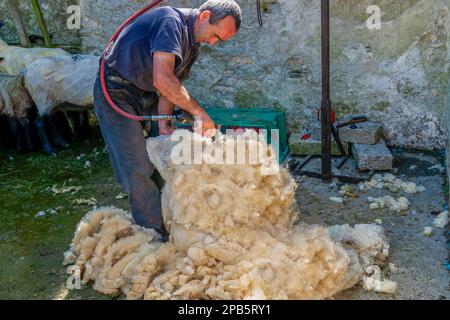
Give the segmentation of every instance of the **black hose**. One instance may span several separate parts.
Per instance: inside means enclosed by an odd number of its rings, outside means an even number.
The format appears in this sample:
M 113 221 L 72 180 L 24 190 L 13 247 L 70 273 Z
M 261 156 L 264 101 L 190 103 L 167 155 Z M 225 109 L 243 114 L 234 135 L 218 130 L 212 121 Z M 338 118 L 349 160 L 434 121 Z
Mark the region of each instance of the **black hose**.
M 257 10 L 257 16 L 259 25 L 262 26 L 263 22 L 262 20 L 261 9 L 261 0 L 256 0 Z

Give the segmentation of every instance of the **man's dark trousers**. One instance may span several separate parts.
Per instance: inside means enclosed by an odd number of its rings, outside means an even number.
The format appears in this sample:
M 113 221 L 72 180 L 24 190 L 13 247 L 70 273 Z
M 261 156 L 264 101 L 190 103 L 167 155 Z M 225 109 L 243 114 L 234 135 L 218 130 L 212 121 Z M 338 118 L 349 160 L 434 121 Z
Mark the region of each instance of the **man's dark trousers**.
M 97 77 L 94 87 L 94 107 L 115 173 L 120 184 L 128 195 L 129 205 L 135 222 L 141 226 L 155 229 L 161 233 L 165 232 L 162 219 L 159 189 L 151 177 L 155 169 L 149 158 L 146 148 L 146 142 L 143 133 L 143 128 L 140 122 L 126 118 L 114 111 L 106 101 L 102 92 L 99 77 Z M 126 84 L 115 81 L 107 80 L 107 84 L 111 98 L 125 112 L 135 115 L 149 115 L 150 110 L 157 105 L 158 95 L 154 92 L 145 92 L 130 84 Z M 107 70 L 107 79 L 109 73 Z

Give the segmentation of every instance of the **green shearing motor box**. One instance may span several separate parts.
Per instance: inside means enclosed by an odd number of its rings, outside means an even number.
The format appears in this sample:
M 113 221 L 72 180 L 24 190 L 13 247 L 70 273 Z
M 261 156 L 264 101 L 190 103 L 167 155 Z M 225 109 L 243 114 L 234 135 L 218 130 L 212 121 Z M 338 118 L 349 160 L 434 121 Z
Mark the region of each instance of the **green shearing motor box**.
M 272 135 L 277 133 L 271 131 L 274 129 L 278 130 L 279 146 L 279 163 L 283 163 L 289 152 L 288 147 L 287 130 L 285 114 L 284 112 L 272 109 L 260 108 L 205 108 L 205 109 L 215 123 L 221 127 L 221 132 L 225 133 L 227 129 L 244 129 L 267 130 L 266 140 L 271 145 Z M 188 128 L 190 125 L 178 123 L 177 128 Z

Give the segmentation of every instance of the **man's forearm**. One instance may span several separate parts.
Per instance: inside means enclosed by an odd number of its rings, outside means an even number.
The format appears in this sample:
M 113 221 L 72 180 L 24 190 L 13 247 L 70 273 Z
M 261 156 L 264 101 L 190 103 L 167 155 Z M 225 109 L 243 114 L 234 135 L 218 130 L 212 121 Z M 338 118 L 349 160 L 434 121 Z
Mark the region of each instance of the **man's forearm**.
M 159 99 L 158 106 L 158 113 L 159 115 L 172 114 L 174 110 L 174 104 L 170 101 L 167 98 L 167 97 L 161 95 Z
M 203 110 L 196 100 L 192 97 L 191 97 L 186 89 L 176 77 L 172 75 L 173 76 L 166 76 L 165 79 L 161 80 L 157 82 L 156 87 L 159 91 L 162 96 L 166 97 L 169 102 L 173 105 L 177 105 L 182 109 L 195 116 L 196 115 L 203 111 Z

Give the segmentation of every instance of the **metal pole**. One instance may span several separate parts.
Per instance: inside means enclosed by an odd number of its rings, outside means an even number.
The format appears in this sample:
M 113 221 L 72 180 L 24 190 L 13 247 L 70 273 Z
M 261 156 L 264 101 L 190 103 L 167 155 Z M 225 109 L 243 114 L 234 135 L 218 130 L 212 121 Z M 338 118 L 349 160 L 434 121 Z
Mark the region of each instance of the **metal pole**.
M 321 129 L 322 151 L 322 181 L 327 182 L 331 181 L 332 177 L 331 166 L 331 113 L 330 90 L 330 46 L 329 23 L 329 0 L 321 0 L 321 19 L 322 51 L 322 90 L 321 113 Z
M 39 0 L 31 0 L 32 7 L 34 12 L 42 35 L 44 39 L 45 46 L 51 49 L 52 45 L 52 44 L 50 36 L 48 32 L 47 28 L 41 9 L 40 5 L 38 1 Z

